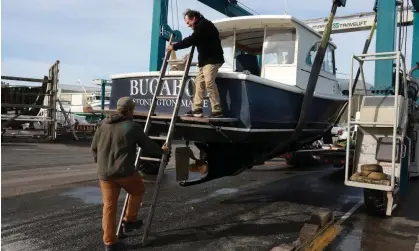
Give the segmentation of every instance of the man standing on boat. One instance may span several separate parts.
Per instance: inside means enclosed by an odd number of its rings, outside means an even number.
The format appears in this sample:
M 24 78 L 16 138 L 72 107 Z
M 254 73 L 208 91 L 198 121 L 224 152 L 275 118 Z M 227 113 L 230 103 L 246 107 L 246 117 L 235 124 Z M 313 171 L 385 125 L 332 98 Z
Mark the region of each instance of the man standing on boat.
M 101 188 L 103 203 L 103 217 L 102 221 L 103 233 L 103 241 L 105 245 L 105 250 L 119 250 L 120 245 L 117 241 L 116 232 L 117 227 L 116 223 L 117 203 L 121 188 L 127 191 L 129 198 L 126 212 L 123 223 L 123 228 L 124 232 L 129 232 L 142 226 L 142 221 L 137 219 L 137 215 L 142 202 L 144 191 L 144 185 L 142 177 L 135 169 L 136 153 L 136 148 L 137 144 L 147 152 L 153 154 L 162 154 L 169 149 L 165 144 L 162 148 L 147 136 L 143 133 L 143 128 L 132 120 L 134 112 L 135 104 L 131 98 L 127 97 L 122 97 L 117 102 L 117 113 L 111 115 L 104 119 L 96 131 L 91 146 L 94 159 L 97 164 L 97 172 Z
M 215 80 L 219 69 L 224 62 L 223 50 L 222 48 L 218 30 L 212 22 L 203 17 L 201 13 L 197 11 L 188 9 L 184 14 L 184 18 L 186 23 L 193 31 L 192 35 L 183 39 L 183 40 L 168 46 L 167 51 L 178 50 L 187 48 L 191 46 L 196 46 L 198 53 L 198 66 L 199 70 L 195 82 L 195 92 L 192 106 L 192 110 L 186 113 L 187 116 L 203 117 L 203 113 L 202 106 L 206 87 L 209 97 L 212 111 L 210 117 L 222 117 L 223 115 L 220 103 L 220 99 L 218 89 Z

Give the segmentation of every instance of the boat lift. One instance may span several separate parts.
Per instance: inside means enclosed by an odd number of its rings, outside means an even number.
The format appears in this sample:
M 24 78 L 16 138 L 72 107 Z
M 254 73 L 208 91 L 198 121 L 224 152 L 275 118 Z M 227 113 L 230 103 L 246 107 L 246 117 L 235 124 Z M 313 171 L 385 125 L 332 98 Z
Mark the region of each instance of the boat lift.
M 418 175 L 418 142 L 417 138 L 418 128 L 418 112 L 417 97 L 419 86 L 418 76 L 413 73 L 417 67 L 419 56 L 417 50 L 419 22 L 419 0 L 411 0 L 415 10 L 413 23 L 412 68 L 408 76 L 406 69 L 406 61 L 402 49 L 399 34 L 399 47 L 395 50 L 396 24 L 396 6 L 395 1 L 378 1 L 378 12 L 392 13 L 395 15 L 378 15 L 377 24 L 377 40 L 376 53 L 356 55 L 352 56 L 348 104 L 347 127 L 356 126 L 357 130 L 355 138 L 355 155 L 351 164 L 346 160 L 345 171 L 345 185 L 362 188 L 364 192 L 364 203 L 368 213 L 374 215 L 391 216 L 393 211 L 400 202 L 401 196 L 406 195 L 409 177 Z M 375 73 L 375 84 L 371 94 L 366 92 L 358 109 L 354 112 L 352 108 L 352 97 L 354 89 L 353 70 L 355 60 L 359 65 L 359 70 L 363 79 L 363 65 L 365 61 L 374 61 L 376 66 Z M 346 157 L 348 161 L 351 144 L 348 141 Z M 395 70 L 392 64 L 395 60 Z
M 403 54 L 399 52 L 363 54 L 352 57 L 352 67 L 355 60 L 360 63 L 361 76 L 363 76 L 362 62 L 377 60 L 391 60 L 396 59 L 396 73 L 400 72 L 400 65 L 403 65 L 403 78 L 400 80 L 400 74 L 396 74 L 395 81 L 395 91 L 393 95 L 369 95 L 366 91 L 359 110 L 352 115 L 352 88 L 349 87 L 348 116 L 347 127 L 358 126 L 355 142 L 355 155 L 351 166 L 349 159 L 351 142 L 348 141 L 346 150 L 345 185 L 364 188 L 364 203 L 369 212 L 390 215 L 397 204 L 400 187 L 403 183 L 402 170 L 406 165 L 410 165 L 410 158 L 411 140 L 407 135 L 409 116 L 413 114 L 416 108 L 408 112 L 409 102 L 416 102 L 408 99 L 408 88 L 405 60 Z M 354 69 L 351 69 L 351 87 L 353 83 L 352 78 Z M 356 117 L 355 121 L 350 119 Z

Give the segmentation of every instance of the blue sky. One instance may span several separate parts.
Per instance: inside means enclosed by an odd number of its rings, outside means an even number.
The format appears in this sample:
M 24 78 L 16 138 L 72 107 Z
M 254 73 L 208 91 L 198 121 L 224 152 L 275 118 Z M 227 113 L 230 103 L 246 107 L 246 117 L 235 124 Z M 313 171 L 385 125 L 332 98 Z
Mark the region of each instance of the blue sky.
M 3 0 L 1 4 L 1 50 L 1 65 L 2 75 L 10 75 L 32 77 L 41 77 L 46 74 L 50 65 L 56 60 L 60 60 L 61 64 L 60 77 L 60 84 L 76 84 L 77 77 L 86 85 L 90 84 L 93 78 L 108 78 L 112 74 L 130 72 L 148 71 L 153 0 L 109 0 L 105 1 L 93 0 Z M 338 72 L 349 73 L 350 67 L 350 58 L 352 54 L 360 54 L 368 31 L 332 35 L 333 40 L 337 45 L 337 64 Z M 332 0 L 300 1 L 293 1 L 287 0 L 287 7 L 288 13 L 302 20 L 306 19 L 324 17 L 329 15 Z M 211 21 L 225 16 L 194 0 L 178 0 L 178 12 L 174 14 L 175 27 L 179 18 L 179 27 L 185 37 L 191 33 L 184 23 L 182 13 L 187 8 L 198 9 Z M 245 4 L 260 14 L 284 14 L 285 8 L 285 0 L 240 0 Z M 339 8 L 337 16 L 371 11 L 374 0 L 348 0 L 346 8 Z M 408 28 L 407 66 L 410 66 L 410 59 L 412 32 L 412 27 Z M 373 64 L 369 63 L 366 68 L 366 77 L 368 82 L 373 82 Z M 375 51 L 375 36 L 370 50 Z M 171 25 L 172 17 L 169 13 L 168 21 Z

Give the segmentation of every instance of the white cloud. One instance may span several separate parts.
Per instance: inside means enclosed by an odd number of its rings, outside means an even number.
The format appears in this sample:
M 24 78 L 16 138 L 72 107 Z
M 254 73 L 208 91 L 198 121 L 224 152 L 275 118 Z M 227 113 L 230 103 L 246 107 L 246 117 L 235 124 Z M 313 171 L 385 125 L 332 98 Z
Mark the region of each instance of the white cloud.
M 34 61 L 22 59 L 9 58 L 2 61 L 2 75 L 15 76 L 25 77 L 32 78 L 43 78 L 44 76 L 48 76 L 49 69 L 56 61 L 47 62 L 39 61 Z M 60 84 L 75 84 L 78 78 L 80 78 L 83 84 L 89 84 L 93 78 L 107 78 L 103 74 L 103 69 L 94 66 L 87 68 L 81 65 L 75 65 L 67 64 L 60 62 L 59 75 L 60 80 Z M 82 80 L 88 80 L 87 82 Z
M 78 77 L 86 84 L 96 77 L 108 77 L 112 74 L 127 72 L 148 71 L 152 23 L 153 0 L 116 0 L 108 1 L 92 0 L 86 1 L 80 0 L 64 1 L 42 0 L 11 0 L 2 2 L 2 75 L 41 76 L 47 72 L 50 65 L 56 60 L 61 60 L 61 83 L 73 84 Z M 340 72 L 348 73 L 351 53 L 361 53 L 368 31 L 338 35 L 333 35 L 334 42 L 338 44 L 337 66 Z M 298 18 L 305 19 L 328 16 L 332 1 L 328 0 L 298 2 L 294 1 L 287 1 L 287 7 L 288 13 L 294 15 Z M 199 9 L 209 20 L 225 17 L 196 0 L 177 0 L 178 11 L 173 18 L 174 28 L 179 27 L 184 36 L 190 35 L 191 31 L 183 22 L 182 12 L 187 8 Z M 285 10 L 285 1 L 269 0 L 260 1 L 248 0 L 240 0 L 246 5 L 261 14 L 283 14 Z M 345 8 L 339 8 L 337 15 L 351 14 L 364 11 L 371 11 L 374 0 L 350 0 Z M 369 82 L 372 78 L 373 68 L 369 67 L 367 74 Z M 408 55 L 411 49 L 411 28 L 408 40 Z M 172 15 L 168 15 L 168 23 L 172 26 Z M 374 51 L 375 39 L 370 49 Z M 178 53 L 181 57 L 187 50 Z M 172 9 L 169 5 L 169 13 Z M 175 5 L 173 11 L 177 10 Z

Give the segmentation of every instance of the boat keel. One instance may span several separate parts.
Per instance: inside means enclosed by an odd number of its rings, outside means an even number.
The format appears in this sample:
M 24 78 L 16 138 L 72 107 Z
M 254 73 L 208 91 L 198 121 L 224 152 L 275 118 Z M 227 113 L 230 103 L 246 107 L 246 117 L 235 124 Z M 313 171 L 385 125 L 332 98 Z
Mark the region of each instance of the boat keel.
M 249 148 L 243 145 L 234 145 L 223 143 L 211 143 L 207 144 L 196 144 L 201 151 L 201 156 L 205 156 L 203 160 L 206 162 L 207 169 L 207 173 L 199 179 L 191 180 L 184 180 L 178 183 L 180 186 L 184 187 L 196 185 L 200 184 L 220 178 L 228 176 L 233 176 L 237 175 L 246 170 L 251 168 L 250 164 L 251 164 L 254 159 L 254 152 L 251 152 Z

